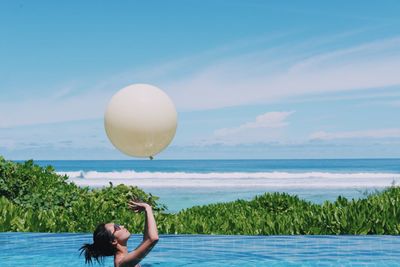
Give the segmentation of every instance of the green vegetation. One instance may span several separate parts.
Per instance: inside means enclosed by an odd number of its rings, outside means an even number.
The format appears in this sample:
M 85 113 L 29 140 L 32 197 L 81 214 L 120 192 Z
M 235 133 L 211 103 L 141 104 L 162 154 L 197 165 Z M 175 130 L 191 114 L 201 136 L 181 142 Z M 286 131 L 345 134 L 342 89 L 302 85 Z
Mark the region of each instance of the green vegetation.
M 165 210 L 165 206 L 156 204 L 157 197 L 150 195 L 136 187 L 130 187 L 121 185 L 92 190 L 87 187 L 82 188 L 66 181 L 69 177 L 57 175 L 52 167 L 43 168 L 30 161 L 23 163 L 16 163 L 0 158 L 0 231 L 62 232 L 91 232 L 99 222 L 117 221 L 123 223 L 128 223 L 136 231 L 141 231 L 144 217 L 130 212 L 127 208 L 127 200 L 133 198 L 139 198 L 153 206 L 156 212 Z
M 126 225 L 132 233 L 142 233 L 145 216 L 128 211 L 126 202 L 132 198 L 140 198 L 153 206 L 158 226 L 159 233 L 185 234 L 231 234 L 254 235 L 309 234 L 400 234 L 400 187 L 391 186 L 384 191 L 368 195 L 365 199 L 349 200 L 339 196 L 335 202 L 328 202 L 318 205 L 284 193 L 267 193 L 256 197 L 250 201 L 238 200 L 231 202 L 192 207 L 173 214 L 165 213 L 166 207 L 158 203 L 158 198 L 144 192 L 136 187 L 120 185 L 107 187 L 100 189 L 81 188 L 72 183 L 68 183 L 66 176 L 57 175 L 52 167 L 42 168 L 30 161 L 23 163 L 16 163 L 0 158 L 0 231 L 61 232 L 92 232 L 98 223 L 113 221 Z

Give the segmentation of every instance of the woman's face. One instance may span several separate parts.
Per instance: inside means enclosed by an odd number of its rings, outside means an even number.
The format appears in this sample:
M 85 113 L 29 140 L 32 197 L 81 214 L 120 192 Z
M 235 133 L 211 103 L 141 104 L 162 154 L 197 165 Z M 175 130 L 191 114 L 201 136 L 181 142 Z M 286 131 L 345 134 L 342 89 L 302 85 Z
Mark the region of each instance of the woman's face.
M 130 233 L 124 226 L 113 223 L 109 223 L 105 225 L 106 229 L 112 233 L 120 244 L 125 244 L 129 238 L 131 234 Z

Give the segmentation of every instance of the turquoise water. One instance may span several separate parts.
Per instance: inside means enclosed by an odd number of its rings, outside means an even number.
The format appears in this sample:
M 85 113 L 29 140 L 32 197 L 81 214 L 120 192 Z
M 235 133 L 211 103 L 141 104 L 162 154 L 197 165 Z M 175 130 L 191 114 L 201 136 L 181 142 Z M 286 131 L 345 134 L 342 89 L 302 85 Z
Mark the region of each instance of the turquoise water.
M 160 197 L 160 201 L 168 206 L 168 213 L 174 213 L 180 210 L 191 207 L 195 205 L 205 205 L 213 203 L 234 201 L 238 199 L 251 200 L 257 195 L 263 194 L 267 192 L 285 192 L 292 195 L 296 195 L 300 198 L 315 203 L 320 204 L 324 201 L 335 201 L 339 195 L 351 199 L 363 198 L 369 192 L 375 192 L 373 188 L 368 191 L 368 188 L 361 189 L 359 188 L 340 188 L 312 189 L 302 188 L 298 189 L 282 188 L 281 189 L 277 188 L 272 189 L 264 188 L 200 188 L 145 188 L 144 191 Z
M 160 235 L 160 241 L 141 263 L 143 267 L 158 266 L 292 266 L 399 266 L 400 254 L 400 237 L 394 236 L 233 236 L 191 235 Z M 78 249 L 83 243 L 92 241 L 92 234 L 57 234 L 35 233 L 0 233 L 0 242 L 2 246 L 0 253 L 0 262 L 2 267 L 21 266 L 85 266 L 83 256 L 79 256 Z M 141 240 L 142 235 L 132 235 L 128 244 L 129 249 L 135 248 Z M 105 261 L 105 266 L 113 266 L 112 256 Z
M 53 165 L 58 173 L 67 174 L 71 181 L 83 186 L 90 186 L 94 187 L 120 183 L 139 186 L 147 192 L 160 196 L 160 202 L 167 204 L 170 212 L 175 212 L 191 206 L 242 199 L 250 199 L 265 192 L 286 192 L 316 203 L 320 203 L 326 200 L 334 200 L 340 195 L 350 198 L 359 198 L 364 196 L 365 189 L 371 192 L 384 188 L 400 177 L 400 159 L 357 160 L 210 160 L 98 161 L 37 161 L 42 166 Z M 400 237 L 394 236 L 222 236 L 200 235 L 160 235 L 160 241 L 150 254 L 142 261 L 142 267 L 157 266 L 399 266 L 400 254 Z M 0 267 L 13 266 L 85 266 L 83 257 L 79 256 L 78 249 L 83 243 L 92 242 L 92 234 L 5 233 L 0 233 Z M 136 247 L 142 239 L 142 235 L 132 235 L 128 245 L 131 249 Z M 108 258 L 104 266 L 112 266 L 112 258 Z
M 313 171 L 340 172 L 395 172 L 400 173 L 400 159 L 295 159 L 291 160 L 289 159 L 243 160 L 156 160 L 47 160 L 34 161 L 42 166 L 51 165 L 60 171 L 93 171 L 104 172 L 128 170 L 134 170 L 138 172 L 142 172 L 146 171 L 153 172 L 176 172 L 178 171 L 190 173 L 197 172 L 201 173 L 218 172 L 257 172 L 280 171 L 296 172 Z
M 317 159 L 309 160 L 305 159 L 293 160 L 156 160 L 104 160 L 36 161 L 40 166 L 53 165 L 58 173 L 68 175 L 71 181 L 79 185 L 95 187 L 119 183 L 138 186 L 147 192 L 160 197 L 160 202 L 167 205 L 169 212 L 174 212 L 197 205 L 203 205 L 211 203 L 232 201 L 238 199 L 251 200 L 254 196 L 268 192 L 285 192 L 315 203 L 321 203 L 326 200 L 333 201 L 340 195 L 350 199 L 363 197 L 366 190 L 370 192 L 388 187 L 394 181 L 400 184 L 400 159 Z

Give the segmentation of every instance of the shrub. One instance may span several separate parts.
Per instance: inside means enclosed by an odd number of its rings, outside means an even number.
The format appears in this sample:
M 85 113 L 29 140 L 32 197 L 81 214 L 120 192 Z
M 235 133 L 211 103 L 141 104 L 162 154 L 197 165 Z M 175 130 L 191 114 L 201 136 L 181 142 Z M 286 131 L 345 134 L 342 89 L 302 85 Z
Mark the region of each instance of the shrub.
M 114 221 L 125 225 L 132 233 L 142 233 L 144 225 L 144 216 L 128 211 L 127 201 L 132 198 L 139 198 L 152 205 L 160 234 L 241 234 L 251 235 L 336 234 L 385 234 L 398 235 L 400 231 L 400 188 L 392 186 L 383 191 L 367 195 L 365 199 L 349 200 L 340 196 L 333 202 L 326 201 L 321 206 L 284 193 L 267 193 L 257 196 L 251 201 L 239 200 L 223 203 L 217 203 L 185 209 L 175 214 L 165 213 L 166 207 L 158 202 L 158 197 L 148 194 L 136 187 L 122 185 L 93 189 L 78 186 L 68 181 L 68 177 L 57 175 L 51 165 L 44 168 L 34 164 L 32 160 L 21 163 L 15 163 L 0 157 L 0 231 L 61 232 L 92 232 L 98 223 Z

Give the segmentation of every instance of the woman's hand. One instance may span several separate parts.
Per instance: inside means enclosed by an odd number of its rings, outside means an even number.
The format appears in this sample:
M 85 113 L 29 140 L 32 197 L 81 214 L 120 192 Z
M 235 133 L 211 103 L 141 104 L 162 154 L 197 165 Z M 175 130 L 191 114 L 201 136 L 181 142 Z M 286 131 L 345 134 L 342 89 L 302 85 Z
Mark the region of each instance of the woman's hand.
M 148 204 L 135 199 L 136 200 L 130 200 L 128 203 L 129 208 L 135 212 L 136 213 L 144 211 L 149 208 L 151 208 L 152 207 Z

